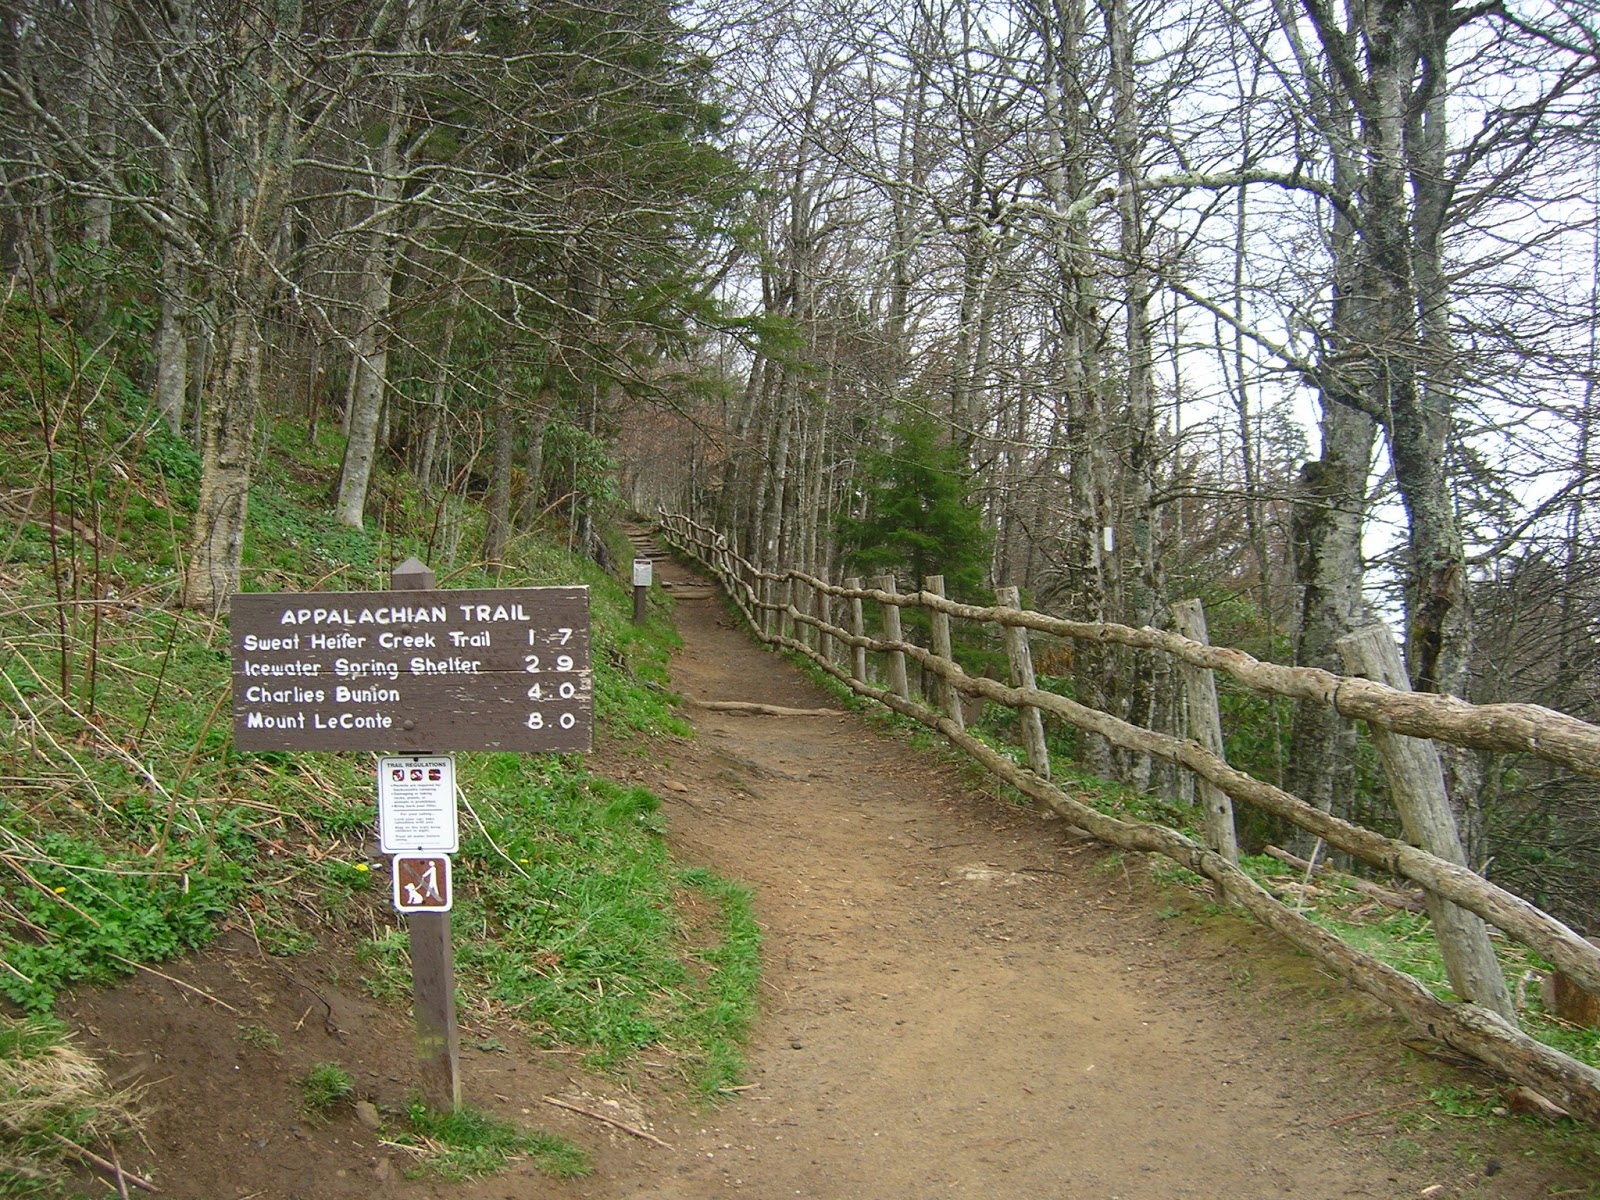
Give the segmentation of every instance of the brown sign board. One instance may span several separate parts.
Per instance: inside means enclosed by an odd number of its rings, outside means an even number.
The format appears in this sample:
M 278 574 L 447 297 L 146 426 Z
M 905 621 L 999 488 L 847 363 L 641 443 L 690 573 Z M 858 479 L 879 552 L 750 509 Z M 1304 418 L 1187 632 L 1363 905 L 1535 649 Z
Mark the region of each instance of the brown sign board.
M 380 750 L 421 753 L 454 750 L 582 752 L 592 748 L 593 699 L 588 588 L 575 586 L 495 589 L 410 590 L 345 593 L 240 593 L 231 599 L 234 745 L 241 750 Z

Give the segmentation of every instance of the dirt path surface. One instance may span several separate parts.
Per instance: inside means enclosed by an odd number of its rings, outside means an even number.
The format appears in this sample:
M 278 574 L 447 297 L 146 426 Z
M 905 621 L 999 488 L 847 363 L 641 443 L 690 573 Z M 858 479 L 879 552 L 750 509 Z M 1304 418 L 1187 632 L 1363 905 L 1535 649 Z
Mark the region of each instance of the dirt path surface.
M 767 990 L 751 1057 L 753 1086 L 738 1104 L 656 1128 L 674 1150 L 648 1153 L 658 1166 L 644 1178 L 596 1179 L 573 1190 L 584 1197 L 857 1197 L 890 1200 L 984 1196 L 1164 1200 L 1180 1197 L 1372 1197 L 1540 1194 L 1537 1179 L 1484 1178 L 1406 1138 L 1400 1154 L 1384 1153 L 1396 1099 L 1374 1075 L 1400 1076 L 1397 1029 L 1341 990 L 1337 1007 L 1279 1008 L 1280 989 L 1252 983 L 1249 953 L 1266 935 L 1232 925 L 1223 937 L 1179 916 L 1140 876 L 1149 870 L 1070 837 L 1059 821 L 973 793 L 972 780 L 873 728 L 865 716 L 787 717 L 732 715 L 694 706 L 695 701 L 734 700 L 805 709 L 831 704 L 819 689 L 733 628 L 716 599 L 684 599 L 676 609 L 685 647 L 673 670 L 700 737 L 679 759 L 642 774 L 666 796 L 677 851 L 753 884 L 764 929 Z M 692 582 L 669 564 L 665 577 L 682 590 Z
M 1077 839 L 1059 822 L 985 794 L 981 783 L 853 713 L 780 718 L 716 713 L 694 702 L 733 700 L 808 709 L 835 703 L 779 658 L 758 648 L 679 567 L 665 562 L 685 643 L 673 669 L 698 737 L 649 747 L 603 745 L 595 769 L 662 794 L 674 853 L 752 884 L 764 939 L 764 981 L 746 1088 L 720 1108 L 695 1110 L 645 1062 L 632 1081 L 584 1074 L 573 1054 L 529 1051 L 522 1035 L 463 1015 L 462 1088 L 468 1104 L 565 1135 L 591 1154 L 593 1175 L 559 1183 L 523 1163 L 475 1185 L 407 1179 L 408 1156 L 378 1129 L 378 1113 L 402 1109 L 416 1077 L 408 1015 L 364 996 L 353 946 L 365 929 L 331 930 L 316 953 L 275 958 L 239 923 L 215 947 L 116 989 L 67 996 L 59 1009 L 120 1080 L 146 1086 L 152 1113 L 144 1147 L 130 1147 L 128 1162 L 174 1200 L 625 1200 L 1040 1198 L 1076 1200 L 1586 1196 L 1583 1178 L 1537 1148 L 1537 1134 L 1444 1116 L 1424 1098 L 1425 1079 L 1443 1068 L 1407 1055 L 1397 1024 L 1249 923 L 1207 912 L 1204 898 L 1152 883 L 1150 863 Z M 298 1110 L 298 1083 L 312 1064 L 332 1060 L 348 1068 L 367 1107 L 312 1121 Z M 103 1176 L 83 1193 L 108 1195 Z

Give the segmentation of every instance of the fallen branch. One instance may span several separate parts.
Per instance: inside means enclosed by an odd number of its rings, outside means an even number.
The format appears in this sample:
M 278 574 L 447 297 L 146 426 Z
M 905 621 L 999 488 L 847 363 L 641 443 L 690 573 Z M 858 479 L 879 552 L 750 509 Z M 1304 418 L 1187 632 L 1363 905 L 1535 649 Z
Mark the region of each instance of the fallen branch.
M 547 1103 L 608 1125 L 633 1136 L 672 1151 L 674 1147 L 649 1133 L 603 1114 L 592 1111 L 548 1095 L 542 1098 Z
M 1324 1127 L 1330 1129 L 1367 1117 L 1383 1115 L 1402 1109 L 1417 1107 L 1432 1103 L 1432 1097 L 1426 1097 L 1418 1100 L 1394 1104 L 1347 1114 L 1331 1121 Z
M 702 701 L 685 697 L 685 702 L 692 706 L 712 711 L 748 715 L 781 716 L 845 716 L 842 710 L 819 708 L 802 709 L 740 701 Z

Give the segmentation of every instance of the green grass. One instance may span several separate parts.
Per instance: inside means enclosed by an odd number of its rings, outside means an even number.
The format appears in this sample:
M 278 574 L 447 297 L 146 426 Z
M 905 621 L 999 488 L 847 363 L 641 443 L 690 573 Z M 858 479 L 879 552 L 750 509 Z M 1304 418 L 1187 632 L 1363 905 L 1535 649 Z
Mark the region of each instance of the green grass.
M 110 376 L 46 318 L 0 305 L 0 475 L 58 513 L 55 521 L 17 519 L 0 541 L 0 994 L 25 1010 L 46 1014 L 63 987 L 114 983 L 137 968 L 204 947 L 229 919 L 269 955 L 306 954 L 332 932 L 387 928 L 365 949 L 369 988 L 408 1004 L 409 982 L 397 983 L 405 940 L 365 854 L 374 815 L 369 754 L 237 753 L 230 742 L 228 627 L 173 605 L 200 473 L 193 449 L 148 418 L 145 399 L 124 378 Z M 740 888 L 677 862 L 666 851 L 655 797 L 593 777 L 575 757 L 462 754 L 457 777 L 482 826 L 464 814 L 456 923 L 462 1004 L 522 1020 L 537 1043 L 580 1046 L 595 1063 L 621 1070 L 641 1047 L 680 1065 L 684 1086 L 712 1094 L 736 1079 L 755 986 L 758 941 Z M 677 642 L 667 604 L 653 605 L 645 627 L 632 626 L 632 589 L 597 566 L 530 533 L 513 539 L 505 571 L 493 576 L 472 556 L 481 542 L 482 512 L 466 498 L 423 495 L 401 473 L 378 472 L 366 531 L 339 526 L 327 509 L 341 441 L 326 429 L 309 445 L 299 422 L 268 417 L 245 545 L 244 590 L 382 589 L 392 566 L 413 555 L 431 564 L 444 588 L 578 584 L 590 588 L 596 729 L 633 754 L 692 732 L 672 711 L 668 659 Z M 243 1042 L 270 1050 L 261 1030 L 240 1028 Z M 527 935 L 529 944 L 512 953 L 502 939 Z
M 301 1093 L 301 1109 L 309 1116 L 324 1118 L 337 1106 L 351 1099 L 354 1094 L 354 1080 L 348 1071 L 338 1062 L 322 1062 L 312 1066 L 304 1077 L 297 1080 Z
M 513 1160 L 528 1159 L 544 1173 L 563 1180 L 589 1174 L 591 1170 L 585 1152 L 560 1137 L 542 1132 L 525 1132 L 491 1115 L 465 1107 L 444 1114 L 431 1111 L 419 1102 L 413 1102 L 405 1112 L 409 1130 L 394 1135 L 395 1143 L 418 1151 L 419 1174 L 429 1174 L 452 1182 L 466 1182 L 499 1172 Z
M 72 1042 L 62 1025 L 50 1017 L 34 1016 L 16 1020 L 0 1014 L 0 1198 L 42 1198 L 60 1196 L 81 1148 L 105 1147 L 138 1131 L 133 1095 L 113 1091 L 103 1070 Z
M 279 1035 L 260 1023 L 251 1022 L 239 1025 L 238 1035 L 241 1042 L 259 1049 L 274 1053 L 280 1051 L 282 1043 Z

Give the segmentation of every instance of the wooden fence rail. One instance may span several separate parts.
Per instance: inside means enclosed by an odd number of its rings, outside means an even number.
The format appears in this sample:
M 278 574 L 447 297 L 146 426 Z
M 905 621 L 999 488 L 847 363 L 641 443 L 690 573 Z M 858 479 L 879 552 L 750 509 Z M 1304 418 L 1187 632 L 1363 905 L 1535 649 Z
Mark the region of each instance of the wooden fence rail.
M 932 576 L 918 592 L 898 592 L 891 578 L 874 588 L 852 578 L 840 586 L 798 571 L 765 571 L 734 552 L 724 535 L 681 514 L 660 514 L 667 543 L 711 572 L 760 639 L 803 655 L 852 690 L 937 731 L 1003 780 L 1097 838 L 1126 850 L 1161 853 L 1212 881 L 1225 896 L 1359 987 L 1432 1034 L 1557 1102 L 1575 1116 L 1600 1127 L 1600 1072 L 1518 1030 L 1498 967 L 1483 978 L 1479 920 L 1530 947 L 1590 992 L 1600 993 L 1600 950 L 1552 916 L 1454 860 L 1333 816 L 1228 764 L 1215 744 L 1146 729 L 1035 686 L 1026 646 L 1029 631 L 1169 654 L 1196 684 L 1193 672 L 1222 671 L 1258 693 L 1326 704 L 1345 717 L 1362 719 L 1409 754 L 1410 739 L 1435 739 L 1474 749 L 1526 753 L 1600 779 L 1600 728 L 1537 705 L 1473 705 L 1452 697 L 1416 693 L 1370 680 L 1262 662 L 1240 651 L 1162 630 L 1068 620 L 1018 608 L 1013 589 L 1003 589 L 995 606 L 972 606 L 945 599 L 942 579 Z M 1358 860 L 1422 886 L 1431 912 L 1449 914 L 1437 936 L 1453 940 L 1445 956 L 1461 1003 L 1441 1002 L 1422 982 L 1348 945 L 1256 884 L 1234 862 L 1231 821 L 1224 833 L 1212 814 L 1226 812 L 1229 800 L 1281 817 Z M 1043 713 L 1125 749 L 1174 763 L 1195 775 L 1206 797 L 1208 846 L 1167 827 L 1108 817 L 1051 784 L 1043 733 L 1030 730 Z M 948 623 L 952 618 L 997 626 L 1006 634 L 1011 683 L 969 675 L 952 659 Z M 1028 765 L 1023 766 L 965 730 L 959 696 L 1000 704 L 1021 714 Z M 930 612 L 934 650 L 906 641 L 899 634 L 899 612 L 909 606 Z M 935 681 L 932 706 L 911 698 L 907 662 Z M 879 605 L 885 637 L 866 634 L 865 605 Z M 870 680 L 869 654 L 883 665 L 886 687 Z M 828 620 L 835 611 L 848 621 L 848 629 Z

